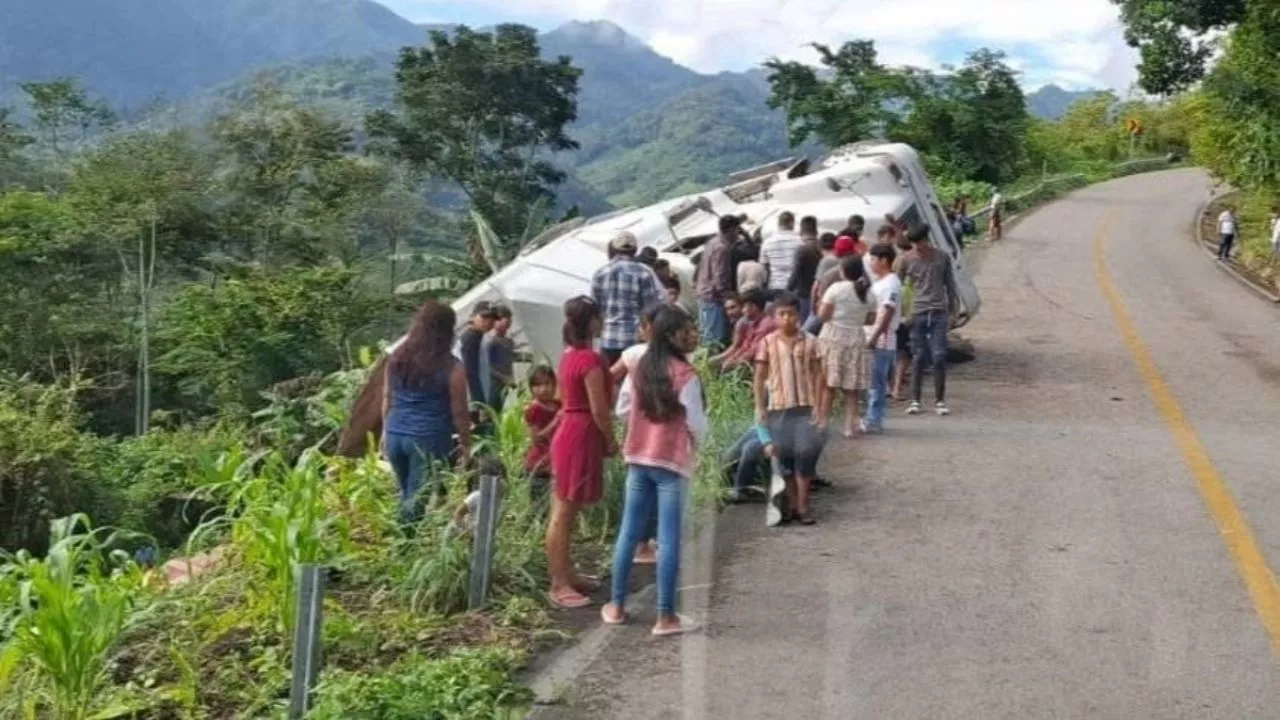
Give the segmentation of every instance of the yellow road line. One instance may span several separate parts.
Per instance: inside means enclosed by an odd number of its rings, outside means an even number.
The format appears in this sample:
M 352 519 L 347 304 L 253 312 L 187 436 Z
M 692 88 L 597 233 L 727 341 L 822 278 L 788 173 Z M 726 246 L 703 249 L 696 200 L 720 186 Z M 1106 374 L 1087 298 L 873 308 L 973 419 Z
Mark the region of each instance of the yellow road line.
M 1172 432 L 1177 446 L 1196 481 L 1200 493 L 1218 527 L 1253 602 L 1255 609 L 1271 639 L 1273 650 L 1280 655 L 1280 587 L 1242 512 L 1236 504 L 1221 474 L 1213 464 L 1205 448 L 1163 377 L 1150 352 L 1144 344 L 1107 267 L 1105 243 L 1112 217 L 1108 216 L 1097 229 L 1094 245 L 1095 271 L 1098 283 L 1109 304 L 1122 337 L 1138 368 L 1158 409 Z

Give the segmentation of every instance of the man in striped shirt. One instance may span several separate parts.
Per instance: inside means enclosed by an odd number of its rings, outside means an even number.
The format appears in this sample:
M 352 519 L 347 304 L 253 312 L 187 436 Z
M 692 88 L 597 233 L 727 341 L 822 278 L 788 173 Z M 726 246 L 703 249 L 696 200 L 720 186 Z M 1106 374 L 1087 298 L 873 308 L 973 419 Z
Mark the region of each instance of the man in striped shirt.
M 761 342 L 755 358 L 754 391 L 758 426 L 765 428 L 769 440 L 764 453 L 795 469 L 788 483 L 792 519 L 810 526 L 815 522 L 809 515 L 809 496 L 821 448 L 821 425 L 826 420 L 815 415 L 824 386 L 817 339 L 802 331 L 799 299 L 793 294 L 784 292 L 774 299 L 774 318 L 778 328 Z
M 768 288 L 774 291 L 785 291 L 791 279 L 796 253 L 802 246 L 801 237 L 795 231 L 795 215 L 788 210 L 779 214 L 777 231 L 771 236 L 763 241 L 760 252 L 761 262 L 765 267 L 768 275 Z

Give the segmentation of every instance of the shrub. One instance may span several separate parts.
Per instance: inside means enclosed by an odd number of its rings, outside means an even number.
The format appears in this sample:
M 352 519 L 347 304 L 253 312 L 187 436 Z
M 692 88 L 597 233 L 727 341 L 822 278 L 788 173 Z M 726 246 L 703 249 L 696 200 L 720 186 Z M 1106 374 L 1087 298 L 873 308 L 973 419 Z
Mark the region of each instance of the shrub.
M 25 548 L 38 552 L 45 548 L 51 520 L 91 507 L 108 523 L 119 515 L 121 502 L 111 488 L 98 481 L 93 471 L 106 456 L 108 444 L 80 431 L 82 418 L 75 401 L 78 385 L 40 385 L 9 375 L 0 374 L 0 548 L 14 549 Z
M 523 660 L 520 654 L 502 647 L 457 652 L 442 660 L 431 660 L 418 656 L 410 656 L 377 675 L 342 672 L 329 673 L 319 689 L 319 700 L 309 717 L 315 720 L 493 720 L 519 717 L 532 700 L 532 692 L 517 684 L 514 677 Z

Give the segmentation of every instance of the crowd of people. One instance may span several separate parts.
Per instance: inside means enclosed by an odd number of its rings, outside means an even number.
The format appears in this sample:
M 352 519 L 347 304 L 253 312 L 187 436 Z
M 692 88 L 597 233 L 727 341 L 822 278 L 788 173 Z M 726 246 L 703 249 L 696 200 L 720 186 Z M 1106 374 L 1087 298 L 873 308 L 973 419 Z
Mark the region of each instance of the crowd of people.
M 610 601 L 600 611 L 605 624 L 625 623 L 628 581 L 634 564 L 657 564 L 657 615 L 653 635 L 673 635 L 692 630 L 692 622 L 675 611 L 684 498 L 708 424 L 704 393 L 691 356 L 701 346 L 708 347 L 710 367 L 737 378 L 754 393 L 755 421 L 725 456 L 728 501 L 739 504 L 757 496 L 775 458 L 786 476 L 790 507 L 785 520 L 804 526 L 816 523 L 810 502 L 812 491 L 829 483 L 817 476 L 819 459 L 828 442 L 828 420 L 841 403 L 843 437 L 883 433 L 891 400 L 905 401 L 903 387 L 909 370 L 912 390 L 905 414 L 923 413 L 923 378 L 929 369 L 934 379 L 934 412 L 945 417 L 947 333 L 957 298 L 950 257 L 932 244 L 928 226 L 910 228 L 886 215 L 872 243 L 865 239 L 866 221 L 854 215 L 838 233 L 820 233 L 817 218 L 780 213 L 776 230 L 757 245 L 735 216 L 721 218 L 718 234 L 706 243 L 695 276 L 697 318 L 680 305 L 679 279 L 628 232 L 618 233 L 609 244 L 609 262 L 593 276 L 590 292 L 564 304 L 563 351 L 558 367 L 536 366 L 527 374 L 531 397 L 523 414 L 532 439 L 524 465 L 535 497 L 549 497 L 545 544 L 550 580 L 548 600 L 562 608 L 586 608 L 602 582 L 576 569 L 570 543 L 579 513 L 604 497 L 606 458 L 621 456 L 628 467 L 623 518 L 614 554 Z M 431 463 L 451 463 L 470 455 L 473 436 L 493 433 L 492 418 L 514 381 L 510 309 L 480 302 L 454 345 L 454 312 L 431 300 L 418 311 L 408 336 L 386 363 L 384 449 L 400 483 L 404 521 L 418 518 Z

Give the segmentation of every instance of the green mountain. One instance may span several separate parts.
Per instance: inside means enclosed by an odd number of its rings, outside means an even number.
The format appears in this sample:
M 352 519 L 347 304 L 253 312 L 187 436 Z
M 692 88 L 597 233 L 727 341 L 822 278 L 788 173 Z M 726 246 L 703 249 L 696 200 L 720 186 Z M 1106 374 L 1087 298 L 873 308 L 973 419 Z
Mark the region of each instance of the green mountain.
M 42 0 L 0 0 L 0 97 L 12 96 L 18 82 L 72 76 L 116 106 L 136 105 L 160 98 L 179 98 L 265 65 L 313 57 L 361 56 L 424 41 L 427 31 L 371 0 Z
M 648 46 L 616 25 L 603 21 L 589 22 L 571 22 L 541 36 L 539 41 L 546 57 L 567 55 L 573 58 L 574 64 L 584 71 L 580 84 L 579 107 L 579 126 L 586 126 L 616 122 L 667 102 L 678 93 L 699 83 L 704 77 L 655 52 Z
M 668 196 L 689 192 L 722 183 L 729 173 L 793 154 L 788 144 L 783 114 L 767 109 L 768 90 L 753 76 L 725 73 L 704 78 L 659 106 L 638 113 L 620 123 L 585 128 L 579 136 L 582 148 L 578 155 L 576 172 L 584 182 L 618 206 L 647 204 Z
M 1026 95 L 1027 107 L 1031 115 L 1044 119 L 1053 120 L 1061 119 L 1070 107 L 1077 102 L 1091 98 L 1101 92 L 1097 90 L 1071 91 L 1064 90 L 1056 85 L 1051 84 L 1045 86 L 1034 92 Z

